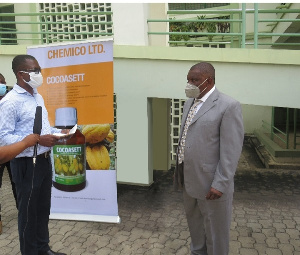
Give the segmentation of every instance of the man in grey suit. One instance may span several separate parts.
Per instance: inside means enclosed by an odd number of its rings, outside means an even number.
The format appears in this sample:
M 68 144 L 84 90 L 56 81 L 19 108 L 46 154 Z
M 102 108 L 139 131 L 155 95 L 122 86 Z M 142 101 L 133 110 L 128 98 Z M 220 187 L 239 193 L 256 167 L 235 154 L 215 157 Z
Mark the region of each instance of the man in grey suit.
M 191 254 L 212 255 L 229 255 L 229 235 L 231 222 L 232 206 L 234 187 L 234 176 L 243 145 L 244 133 L 242 114 L 240 103 L 228 96 L 218 91 L 215 85 L 215 69 L 210 63 L 202 62 L 191 67 L 187 76 L 186 94 L 189 98 L 184 105 L 180 138 L 177 154 L 177 161 L 174 176 L 174 186 L 183 190 L 183 201 L 191 237 Z

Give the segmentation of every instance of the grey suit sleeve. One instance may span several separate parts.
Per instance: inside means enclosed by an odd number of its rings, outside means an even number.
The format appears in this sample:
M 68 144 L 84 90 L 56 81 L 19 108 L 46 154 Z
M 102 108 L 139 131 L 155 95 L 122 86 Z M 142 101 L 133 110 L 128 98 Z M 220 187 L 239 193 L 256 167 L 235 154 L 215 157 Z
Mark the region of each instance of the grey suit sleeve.
M 223 116 L 222 121 L 220 127 L 220 160 L 217 167 L 212 185 L 212 187 L 223 193 L 226 193 L 226 191 L 234 180 L 234 176 L 241 153 L 243 144 L 244 134 L 243 120 L 242 115 L 241 106 L 239 102 L 235 101 L 228 106 Z

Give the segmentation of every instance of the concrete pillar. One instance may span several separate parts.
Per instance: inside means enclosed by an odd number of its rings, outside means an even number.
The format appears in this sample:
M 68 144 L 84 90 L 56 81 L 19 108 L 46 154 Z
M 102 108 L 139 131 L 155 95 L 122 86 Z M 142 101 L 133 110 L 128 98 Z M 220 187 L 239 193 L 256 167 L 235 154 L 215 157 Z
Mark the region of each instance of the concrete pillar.
M 167 19 L 167 17 L 168 3 L 150 3 L 149 6 L 149 19 L 161 19 L 159 20 Z M 149 35 L 149 45 L 152 46 L 168 46 L 169 35 Z M 169 30 L 169 23 L 167 22 L 148 22 L 149 32 L 168 32 Z
M 114 44 L 119 45 L 135 45 L 148 46 L 148 27 L 147 23 L 148 15 L 148 3 L 112 3 L 113 18 L 114 32 Z

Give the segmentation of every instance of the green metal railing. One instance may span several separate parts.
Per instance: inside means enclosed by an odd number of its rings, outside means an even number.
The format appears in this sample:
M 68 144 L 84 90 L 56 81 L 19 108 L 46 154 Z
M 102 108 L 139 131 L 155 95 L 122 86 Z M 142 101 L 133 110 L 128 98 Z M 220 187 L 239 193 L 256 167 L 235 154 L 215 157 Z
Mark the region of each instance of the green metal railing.
M 180 10 L 168 11 L 167 14 L 174 14 L 178 15 L 189 14 L 197 15 L 210 14 L 217 15 L 221 16 L 230 15 L 230 19 L 162 19 L 158 20 L 150 19 L 149 18 L 148 23 L 154 22 L 181 23 L 189 23 L 193 22 L 200 23 L 216 23 L 227 22 L 231 24 L 233 23 L 242 24 L 243 20 L 240 16 L 242 15 L 245 16 L 245 4 L 243 4 L 242 12 L 239 10 L 206 10 L 208 9 L 202 10 Z M 246 35 L 241 32 L 234 32 L 232 31 L 224 33 L 206 32 L 154 32 L 152 31 L 147 33 L 150 35 L 171 35 L 194 36 L 199 36 L 199 38 L 205 36 L 209 37 L 210 36 L 217 36 L 218 38 L 223 37 L 221 41 L 214 40 L 213 42 L 208 40 L 196 41 L 191 40 L 187 40 L 186 43 L 193 44 L 231 44 L 233 40 L 237 38 L 245 43 L 245 38 L 242 38 Z M 177 44 L 184 43 L 181 41 L 174 41 L 170 40 L 168 44 Z M 240 15 L 239 18 L 233 18 L 234 13 Z
M 298 109 L 294 108 L 293 109 L 289 108 L 285 108 L 286 114 L 285 113 L 286 118 L 284 122 L 285 124 L 284 131 L 280 129 L 275 126 L 275 108 L 277 107 L 272 107 L 272 113 L 271 124 L 265 121 L 262 121 L 262 128 L 270 135 L 270 139 L 275 142 L 275 138 L 276 138 L 281 141 L 284 145 L 285 149 L 291 149 L 289 148 L 297 149 L 297 146 L 300 145 L 300 142 L 297 141 L 297 138 L 300 138 L 300 136 L 297 131 L 298 113 Z M 293 122 L 293 130 L 290 129 L 290 123 Z M 293 146 L 291 146 L 291 140 L 293 140 Z M 291 119 L 291 115 L 293 115 L 292 117 Z M 291 114 L 290 112 L 291 109 Z
M 285 149 L 288 149 L 289 147 L 289 132 L 284 132 L 274 126 L 263 120 L 262 123 L 262 128 L 264 128 L 269 134 L 272 141 L 274 141 L 274 139 L 275 137 L 281 141 L 282 141 L 285 147 Z
M 244 48 L 248 45 L 253 45 L 255 49 L 260 45 L 267 45 L 278 46 L 283 45 L 296 46 L 300 46 L 300 33 L 274 33 L 273 30 L 279 24 L 283 22 L 295 22 L 300 27 L 300 19 L 285 19 L 283 15 L 293 13 L 300 14 L 300 9 L 288 9 L 288 7 L 275 9 L 259 9 L 258 4 L 254 4 L 254 9 L 246 9 L 246 4 L 242 4 L 242 9 L 236 9 L 210 10 L 205 9 L 203 10 L 178 10 L 168 11 L 167 14 L 172 15 L 190 15 L 196 17 L 196 15 L 213 15 L 210 17 L 205 17 L 205 19 L 194 18 L 188 19 L 149 19 L 147 23 L 162 22 L 170 24 L 174 23 L 189 24 L 193 22 L 200 23 L 198 22 L 207 23 L 219 23 L 226 22 L 230 24 L 230 30 L 226 32 L 212 32 L 204 31 L 200 32 L 184 31 L 178 31 L 174 32 L 170 31 L 164 32 L 159 32 L 151 31 L 147 33 L 150 35 L 163 35 L 176 36 L 174 35 L 189 37 L 187 40 L 173 41 L 175 40 L 169 40 L 169 45 L 180 44 L 186 45 L 189 44 L 229 44 L 233 47 L 239 47 Z M 299 37 L 298 42 L 286 43 L 266 42 L 262 42 L 258 39 L 275 37 Z M 249 14 L 254 15 L 254 31 L 248 32 L 247 30 L 246 18 Z M 267 23 L 273 27 L 268 30 L 270 31 L 259 31 L 258 28 L 259 23 Z M 265 14 L 282 14 L 281 18 L 265 19 L 259 17 Z M 230 19 L 217 19 L 216 16 L 225 16 L 226 14 Z M 197 37 L 197 40 L 192 40 L 191 37 Z M 239 42 L 235 44 L 232 42 Z M 209 38 L 215 37 L 209 40 Z
M 188 40 L 169 40 L 169 45 L 180 44 L 186 45 L 189 44 L 217 44 L 230 45 L 230 47 L 239 47 L 244 48 L 248 45 L 253 45 L 254 49 L 261 45 L 279 46 L 284 45 L 300 47 L 300 33 L 274 33 L 274 29 L 278 24 L 290 22 L 300 26 L 300 19 L 284 18 L 285 14 L 291 14 L 293 13 L 300 14 L 300 9 L 289 9 L 290 5 L 285 8 L 273 9 L 259 9 L 258 4 L 254 4 L 254 9 L 246 9 L 246 4 L 242 4 L 242 9 L 228 9 L 218 10 L 214 9 L 192 10 L 171 10 L 166 13 L 170 15 L 181 15 L 185 14 L 198 15 L 210 15 L 212 16 L 199 19 L 191 18 L 193 19 L 151 19 L 147 20 L 148 23 L 163 22 L 170 24 L 179 23 L 184 24 L 193 23 L 214 25 L 221 24 L 230 24 L 228 30 L 223 32 L 207 31 L 209 30 L 199 32 L 191 31 L 167 31 L 161 32 L 149 31 L 148 35 L 155 35 L 184 36 Z M 52 40 L 50 37 L 56 35 L 59 37 L 67 34 L 72 36 L 72 40 L 77 40 L 76 35 L 83 35 L 87 38 L 93 36 L 97 37 L 102 36 L 112 36 L 114 32 L 96 32 L 89 28 L 96 24 L 99 25 L 112 25 L 112 21 L 101 21 L 97 22 L 85 21 L 67 21 L 59 22 L 47 21 L 47 17 L 52 16 L 65 16 L 86 17 L 91 17 L 99 15 L 112 15 L 114 12 L 64 12 L 42 13 L 0 13 L 0 20 L 4 18 L 15 18 L 15 21 L 0 21 L 0 44 L 20 44 L 21 41 L 31 41 L 35 44 L 44 43 L 48 43 Z M 51 26 L 62 25 L 77 27 L 75 26 L 87 26 L 87 31 L 77 31 L 74 27 L 74 31 L 56 31 L 51 29 Z M 291 37 L 299 39 L 295 42 L 286 43 L 284 42 L 265 42 L 260 39 L 273 37 Z M 254 15 L 254 31 L 247 32 L 246 19 L 247 15 Z M 258 26 L 261 22 L 271 26 L 267 31 L 259 31 Z M 274 14 L 281 15 L 281 17 L 269 19 L 260 18 L 264 14 Z M 57 41 L 68 41 L 71 39 L 62 39 L 58 38 Z M 19 21 L 19 17 L 24 17 L 24 19 Z M 225 16 L 229 19 L 219 18 Z M 15 26 L 12 28 L 7 28 L 7 26 Z
M 294 109 L 294 149 L 296 149 L 298 144 L 299 146 L 300 144 L 297 140 L 297 138 L 300 138 L 300 135 L 297 134 L 297 123 L 298 109 Z
M 92 18 L 98 15 L 112 15 L 112 12 L 53 12 L 51 13 L 0 13 L 0 18 L 3 19 L 3 17 L 25 17 L 23 21 L 12 21 L 0 21 L 0 44 L 18 44 L 22 41 L 31 41 L 35 44 L 44 43 L 49 43 L 50 39 L 49 38 L 50 35 L 72 35 L 72 39 L 62 39 L 58 38 L 56 41 L 71 41 L 77 40 L 75 35 L 83 35 L 83 33 L 86 37 L 97 36 L 95 37 L 104 36 L 111 36 L 114 34 L 111 32 L 101 32 L 90 31 L 83 31 L 85 32 L 76 31 L 76 26 L 86 26 L 88 27 L 96 24 L 99 25 L 111 25 L 114 23 L 111 21 L 105 21 L 91 22 L 86 20 L 82 21 L 75 20 L 71 22 L 72 21 L 62 21 L 55 22 L 51 21 L 47 21 L 47 17 L 52 16 L 70 16 Z M 60 26 L 65 25 L 70 25 L 74 31 L 69 31 L 65 29 L 62 31 L 53 31 L 50 27 L 54 25 Z M 15 28 L 6 28 L 10 25 L 17 27 Z M 13 43 L 5 43 L 8 41 L 12 41 L 15 40 Z M 30 16 L 30 21 L 24 21 L 29 19 Z M 36 21 L 32 21 L 35 17 Z M 15 38 L 11 38 L 11 36 L 15 36 Z

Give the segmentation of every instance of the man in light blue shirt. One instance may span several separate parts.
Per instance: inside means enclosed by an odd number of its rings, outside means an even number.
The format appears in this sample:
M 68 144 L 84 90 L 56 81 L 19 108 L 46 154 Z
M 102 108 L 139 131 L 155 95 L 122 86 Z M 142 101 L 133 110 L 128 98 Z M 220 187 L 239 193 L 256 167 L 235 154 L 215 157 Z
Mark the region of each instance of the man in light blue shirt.
M 25 137 L 33 132 L 34 121 L 36 109 L 37 105 L 42 107 L 42 128 L 37 150 L 36 165 L 33 164 L 33 159 L 34 147 L 30 147 L 26 149 L 18 155 L 11 162 L 12 176 L 16 186 L 19 213 L 18 216 L 18 223 L 21 254 L 29 255 L 64 255 L 64 253 L 57 253 L 52 251 L 49 246 L 49 235 L 48 226 L 50 210 L 51 191 L 52 181 L 52 169 L 49 155 L 52 146 L 56 144 L 59 138 L 51 134 L 59 131 L 51 128 L 48 119 L 48 113 L 45 107 L 43 98 L 37 91 L 37 87 L 42 86 L 43 79 L 40 66 L 35 58 L 29 55 L 18 55 L 13 59 L 12 68 L 17 78 L 17 82 L 11 90 L 0 103 L 0 146 L 7 145 L 21 141 Z

